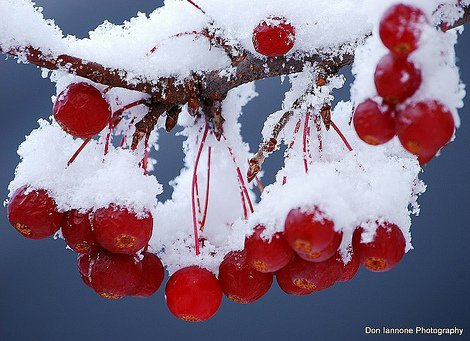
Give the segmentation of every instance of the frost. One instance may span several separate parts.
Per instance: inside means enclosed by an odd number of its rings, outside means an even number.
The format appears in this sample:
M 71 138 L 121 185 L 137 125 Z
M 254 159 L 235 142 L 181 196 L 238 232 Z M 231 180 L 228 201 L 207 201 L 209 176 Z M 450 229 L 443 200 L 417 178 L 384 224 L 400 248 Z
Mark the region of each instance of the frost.
M 55 123 L 50 123 L 44 120 L 40 120 L 38 129 L 34 130 L 20 146 L 18 151 L 21 161 L 16 170 L 14 179 L 9 185 L 10 195 L 17 189 L 25 184 L 37 189 L 46 189 L 55 200 L 60 210 L 65 211 L 72 209 L 78 209 L 83 211 L 105 207 L 112 203 L 131 208 L 138 213 L 146 209 L 151 209 L 155 206 L 156 196 L 161 193 L 162 189 L 154 176 L 145 176 L 138 166 L 140 159 L 138 155 L 125 149 L 113 149 L 103 158 L 103 144 L 92 140 L 69 168 L 66 163 L 83 141 L 74 139 L 66 133 Z
M 245 219 L 237 166 L 243 176 L 247 173 L 250 148 L 242 139 L 239 119 L 246 104 L 257 95 L 254 84 L 246 84 L 230 91 L 223 102 L 224 136 L 219 143 L 211 132 L 203 149 L 197 172 L 199 199 L 197 220 L 203 219 L 201 207 L 206 200 L 208 149 L 211 149 L 210 187 L 206 225 L 200 236 L 205 241 L 200 256 L 195 256 L 191 193 L 196 156 L 206 124 L 204 119 L 191 117 L 184 106 L 178 123 L 183 130 L 184 167 L 171 183 L 174 188 L 172 198 L 163 203 L 156 200 L 163 189 L 152 172 L 158 165 L 154 159 L 149 161 L 149 175 L 145 175 L 139 164 L 145 154 L 142 142 L 134 152 L 129 149 L 136 124 L 148 113 L 142 104 L 125 111 L 121 121 L 114 131 L 109 153 L 103 157 L 108 128 L 93 140 L 68 168 L 67 162 L 83 141 L 66 134 L 54 121 L 39 120 L 39 125 L 19 147 L 20 162 L 9 188 L 10 194 L 23 185 L 45 189 L 56 201 L 60 210 L 78 209 L 82 211 L 118 204 L 140 212 L 150 210 L 154 218 L 154 230 L 149 249 L 158 252 L 170 273 L 189 265 L 198 264 L 215 272 L 227 251 L 243 249 L 245 236 L 251 234 L 254 226 L 259 223 L 266 227 L 266 237 L 283 230 L 285 217 L 292 208 L 312 209 L 316 205 L 334 221 L 336 230 L 344 232 L 341 253 L 345 256 L 355 228 L 361 226 L 365 228 L 364 242 L 373 239 L 376 222 L 386 221 L 397 224 L 405 236 L 408 250 L 412 249 L 410 227 L 412 214 L 419 214 L 418 198 L 427 188 L 418 177 L 421 170 L 416 158 L 403 150 L 397 138 L 380 147 L 369 146 L 360 141 L 349 122 L 355 106 L 367 98 L 378 100 L 373 75 L 376 63 L 387 51 L 378 38 L 378 23 L 385 10 L 397 0 L 325 0 L 259 1 L 199 0 L 197 4 L 206 10 L 206 16 L 183 0 L 166 0 L 164 6 L 147 15 L 142 13 L 118 26 L 105 21 L 83 40 L 64 35 L 53 21 L 44 19 L 41 10 L 28 0 L 0 0 L 0 49 L 5 52 L 24 46 L 36 47 L 51 55 L 67 54 L 117 69 L 132 84 L 144 81 L 156 82 L 163 77 L 173 76 L 178 85 L 191 75 L 213 71 L 233 82 L 237 69 L 223 49 L 212 45 L 200 32 L 206 28 L 216 29 L 230 47 L 238 47 L 259 56 L 269 72 L 269 61 L 256 53 L 252 43 L 253 28 L 262 20 L 273 16 L 284 17 L 296 28 L 296 42 L 288 57 L 295 58 L 307 54 L 321 54 L 336 57 L 346 54 L 355 54 L 353 69 L 355 80 L 351 88 L 351 101 L 338 103 L 332 111 L 332 119 L 352 146 L 351 153 L 333 128 L 327 130 L 322 121 L 302 135 L 306 113 L 315 115 L 326 105 L 333 103 L 332 90 L 344 87 L 345 78 L 340 75 L 333 77 L 322 87 L 314 83 L 320 72 L 315 65 L 305 63 L 303 72 L 281 77 L 281 82 L 289 81 L 292 87 L 286 94 L 281 108 L 268 117 L 259 139 L 269 140 L 275 125 L 287 110 L 292 110 L 292 117 L 280 134 L 277 143 L 288 146 L 283 167 L 277 173 L 275 183 L 267 185 L 257 204 L 251 183 L 247 190 L 254 205 L 254 212 Z M 457 127 L 461 123 L 457 110 L 462 107 L 466 89 L 460 81 L 454 48 L 458 38 L 459 30 L 444 33 L 430 27 L 423 34 L 420 49 L 410 57 L 421 70 L 424 82 L 410 101 L 432 98 L 440 100 L 452 111 Z M 433 24 L 452 23 L 462 15 L 454 0 L 403 0 L 423 9 Z M 104 92 L 113 112 L 132 102 L 146 99 L 149 95 L 120 88 L 107 89 L 104 85 L 92 84 Z M 55 97 L 73 82 L 91 82 L 60 70 L 42 72 L 42 77 L 49 77 L 57 86 Z M 149 146 L 158 150 L 158 133 L 156 129 L 149 137 Z M 156 127 L 163 127 L 163 118 Z

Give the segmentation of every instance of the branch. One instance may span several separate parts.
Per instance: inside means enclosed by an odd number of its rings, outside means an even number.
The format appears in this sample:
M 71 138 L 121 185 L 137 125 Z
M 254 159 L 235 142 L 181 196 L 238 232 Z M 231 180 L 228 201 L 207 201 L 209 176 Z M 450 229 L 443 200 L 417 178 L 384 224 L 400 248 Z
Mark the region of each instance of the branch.
M 24 46 L 4 51 L 0 46 L 0 51 L 46 69 L 64 71 L 110 87 L 117 87 L 137 91 L 148 94 L 157 108 L 150 107 L 150 112 L 138 125 L 136 133 L 145 133 L 152 130 L 158 119 L 163 113 L 174 107 L 179 107 L 198 98 L 212 103 L 224 98 L 229 91 L 241 85 L 262 79 L 302 72 L 305 64 L 315 64 L 319 67 L 334 73 L 338 72 L 341 68 L 352 64 L 355 56 L 349 52 L 352 48 L 346 49 L 347 45 L 354 45 L 359 42 L 352 42 L 336 48 L 336 53 L 332 53 L 331 49 L 312 53 L 299 51 L 293 56 L 268 58 L 264 58 L 246 51 L 238 51 L 236 47 L 227 45 L 224 40 L 213 34 L 214 30 L 208 27 L 206 34 L 212 42 L 226 51 L 232 61 L 232 65 L 226 69 L 215 70 L 204 73 L 196 73 L 184 80 L 171 77 L 163 77 L 152 81 L 143 76 L 137 78 L 138 82 L 131 82 L 127 80 L 129 73 L 125 70 L 106 67 L 98 63 L 89 61 L 73 56 L 57 53 L 45 53 L 39 49 L 31 46 Z M 447 28 L 454 28 L 470 21 L 470 7 L 465 7 L 464 16 Z
M 463 9 L 464 11 L 464 12 L 463 16 L 452 24 L 447 27 L 447 29 L 452 29 L 463 25 L 470 22 L 470 6 L 468 6 Z
M 306 96 L 315 94 L 316 87 L 318 88 L 327 84 L 329 77 L 333 76 L 336 72 L 322 68 L 317 68 L 318 74 L 316 80 L 310 84 L 302 95 L 294 101 L 290 109 L 285 111 L 274 126 L 269 139 L 262 142 L 258 151 L 249 161 L 249 167 L 247 173 L 248 183 L 255 179 L 261 169 L 266 158 L 278 148 L 278 137 L 288 123 L 294 115 L 294 111 L 299 109 L 305 102 Z M 319 113 L 327 130 L 329 130 L 331 121 L 331 114 L 329 110 L 332 107 L 326 102 L 321 108 Z

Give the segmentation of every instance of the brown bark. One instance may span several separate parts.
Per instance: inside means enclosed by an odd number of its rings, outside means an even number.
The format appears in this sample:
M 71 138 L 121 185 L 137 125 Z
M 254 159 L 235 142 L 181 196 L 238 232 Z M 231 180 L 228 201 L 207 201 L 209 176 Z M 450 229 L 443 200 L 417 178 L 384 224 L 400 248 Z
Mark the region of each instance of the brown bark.
M 207 29 L 204 34 L 213 44 L 224 48 L 236 69 L 230 77 L 224 76 L 230 70 L 215 70 L 202 74 L 194 75 L 188 78 L 183 82 L 178 82 L 173 78 L 164 77 L 151 81 L 142 76 L 139 81 L 130 83 L 127 79 L 128 71 L 106 67 L 98 63 L 84 60 L 80 58 L 59 53 L 55 55 L 43 53 L 40 49 L 29 46 L 20 47 L 10 50 L 1 52 L 17 57 L 25 57 L 28 62 L 50 70 L 62 70 L 110 87 L 118 87 L 141 92 L 150 95 L 151 104 L 148 115 L 140 122 L 136 123 L 136 135 L 133 143 L 138 143 L 145 134 L 152 130 L 160 116 L 172 108 L 179 107 L 196 98 L 215 104 L 223 99 L 230 90 L 247 83 L 262 79 L 301 72 L 306 64 L 314 63 L 331 73 L 337 73 L 342 67 L 353 64 L 354 56 L 349 53 L 339 53 L 333 55 L 319 51 L 312 53 L 299 52 L 288 57 L 262 58 L 246 51 L 235 50 L 225 45 L 223 39 L 213 34 L 211 29 Z M 454 28 L 470 21 L 470 7 L 466 7 L 462 18 L 447 28 Z M 212 112 L 205 112 L 206 116 L 214 116 Z

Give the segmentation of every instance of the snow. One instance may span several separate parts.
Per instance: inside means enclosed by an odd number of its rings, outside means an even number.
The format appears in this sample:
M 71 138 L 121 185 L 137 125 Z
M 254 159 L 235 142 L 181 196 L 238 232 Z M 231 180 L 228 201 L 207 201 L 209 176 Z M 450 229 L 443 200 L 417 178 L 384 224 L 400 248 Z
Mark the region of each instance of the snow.
M 195 161 L 205 124 L 204 120 L 191 117 L 184 106 L 178 124 L 184 128 L 184 167 L 171 183 L 174 188 L 172 198 L 164 203 L 157 200 L 162 188 L 153 174 L 145 175 L 139 164 L 144 154 L 142 143 L 135 152 L 128 149 L 133 133 L 132 123 L 138 122 L 148 111 L 142 105 L 126 111 L 121 122 L 114 132 L 114 144 L 107 155 L 102 156 L 107 129 L 88 144 L 72 165 L 67 167 L 67 162 L 83 141 L 69 136 L 53 121 L 40 120 L 39 125 L 20 146 L 18 152 L 21 159 L 9 188 L 10 194 L 23 185 L 46 189 L 62 211 L 95 209 L 115 203 L 138 212 L 150 210 L 154 218 L 154 231 L 149 247 L 159 254 L 170 273 L 188 265 L 199 264 L 216 273 L 220 262 L 228 251 L 242 249 L 245 238 L 258 223 L 266 227 L 266 237 L 283 230 L 285 217 L 291 209 L 299 207 L 305 210 L 318 206 L 335 224 L 335 229 L 343 232 L 342 253 L 345 257 L 354 229 L 360 225 L 366 229 L 365 242 L 373 237 L 377 222 L 386 221 L 397 224 L 405 236 L 408 251 L 412 248 L 410 227 L 412 214 L 419 214 L 418 196 L 427 189 L 418 177 L 421 169 L 415 157 L 404 151 L 397 138 L 381 147 L 368 146 L 358 139 L 350 123 L 353 107 L 369 97 L 379 101 L 372 77 L 376 63 L 387 51 L 378 38 L 378 23 L 385 10 L 396 1 L 356 0 L 305 1 L 257 0 L 197 0 L 207 16 L 184 0 L 166 0 L 164 6 L 147 15 L 142 13 L 119 26 L 105 22 L 89 34 L 89 38 L 80 40 L 63 34 L 53 21 L 44 19 L 40 10 L 30 0 L 0 0 L 0 48 L 4 51 L 30 45 L 53 55 L 67 54 L 128 71 L 128 81 L 145 80 L 156 82 L 160 77 L 174 76 L 178 82 L 195 73 L 216 70 L 229 79 L 236 71 L 223 49 L 211 46 L 206 38 L 189 32 L 199 32 L 206 27 L 216 27 L 230 45 L 255 53 L 251 40 L 253 28 L 262 20 L 273 16 L 284 17 L 296 28 L 296 42 L 288 56 L 294 58 L 318 51 L 334 54 L 352 52 L 356 55 L 353 70 L 355 81 L 351 88 L 351 101 L 339 103 L 332 111 L 332 118 L 354 149 L 350 153 L 332 127 L 328 132 L 322 122 L 320 133 L 324 150 L 319 151 L 316 126 L 311 121 L 310 152 L 303 153 L 303 120 L 307 111 L 317 114 L 324 104 L 333 103 L 332 90 L 345 86 L 342 75 L 331 78 L 325 86 L 318 87 L 313 83 L 318 71 L 308 64 L 301 73 L 287 77 L 292 86 L 285 96 L 282 108 L 267 118 L 262 134 L 264 139 L 269 139 L 273 127 L 281 116 L 300 96 L 304 100 L 282 132 L 277 143 L 286 145 L 295 142 L 273 184 L 268 184 L 253 213 L 245 221 L 236 168 L 228 149 L 232 148 L 237 165 L 243 175 L 247 173 L 250 147 L 242 140 L 239 118 L 245 105 L 256 95 L 255 84 L 247 84 L 232 90 L 223 102 L 225 137 L 218 142 L 213 134 L 208 135 L 197 172 L 200 203 L 204 203 L 207 178 L 208 147 L 212 152 L 209 204 L 206 227 L 200 236 L 206 240 L 199 256 L 195 256 L 192 215 L 191 190 Z M 441 32 L 429 26 L 424 32 L 420 49 L 411 55 L 411 60 L 422 70 L 423 84 L 410 101 L 432 98 L 442 101 L 454 114 L 457 127 L 460 123 L 458 109 L 462 107 L 465 89 L 459 78 L 454 49 L 460 31 Z M 454 0 L 403 0 L 423 9 L 432 23 L 453 22 L 461 15 Z M 129 103 L 145 98 L 144 94 L 123 89 L 111 89 L 105 95 L 114 111 Z M 86 81 L 63 71 L 42 72 L 57 84 L 56 96 L 72 82 Z M 158 150 L 158 131 L 150 136 L 150 146 Z M 126 135 L 125 148 L 117 147 L 122 135 Z M 300 120 L 302 128 L 294 134 L 295 126 Z M 151 160 L 149 171 L 158 166 Z M 107 86 L 95 84 L 102 92 Z M 248 190 L 254 202 L 255 198 L 250 186 Z M 305 171 L 304 158 L 310 171 Z
M 10 196 L 19 188 L 25 184 L 35 189 L 46 189 L 55 200 L 60 211 L 66 211 L 72 209 L 83 211 L 105 207 L 113 203 L 130 208 L 136 212 L 142 212 L 146 209 L 153 209 L 157 195 L 161 193 L 162 188 L 154 176 L 145 176 L 142 169 L 138 167 L 141 157 L 136 153 L 131 152 L 127 149 L 113 149 L 103 158 L 103 144 L 92 140 L 74 162 L 67 168 L 67 162 L 81 144 L 82 140 L 75 140 L 61 129 L 57 123 L 51 123 L 45 120 L 40 120 L 38 129 L 34 130 L 19 147 L 18 151 L 21 161 L 15 172 L 15 179 L 9 184 Z

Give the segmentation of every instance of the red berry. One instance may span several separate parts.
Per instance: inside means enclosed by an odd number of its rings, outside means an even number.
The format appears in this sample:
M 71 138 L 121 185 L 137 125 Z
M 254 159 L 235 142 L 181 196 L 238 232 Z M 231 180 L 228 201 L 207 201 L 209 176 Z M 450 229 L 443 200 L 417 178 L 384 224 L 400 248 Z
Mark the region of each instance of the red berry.
M 201 268 L 197 266 L 191 266 L 179 270 L 172 275 L 168 281 L 165 290 L 166 303 L 173 315 L 183 320 L 191 322 L 201 322 L 209 319 L 216 313 L 220 306 L 222 299 L 222 291 L 219 283 L 216 277 L 206 269 Z
M 391 270 L 402 258 L 404 255 L 406 242 L 402 233 L 398 226 L 387 222 L 378 226 L 373 241 L 369 243 L 361 243 L 363 228 L 356 229 L 353 235 L 353 246 L 354 252 L 358 257 L 361 264 L 368 269 L 375 272 L 383 272 Z
M 289 263 L 294 254 L 281 233 L 277 233 L 272 236 L 271 240 L 266 240 L 261 237 L 261 235 L 265 229 L 263 225 L 258 225 L 251 236 L 245 240 L 245 248 L 247 255 L 247 261 L 255 270 L 266 273 L 275 272 Z
M 142 277 L 136 290 L 133 294 L 133 296 L 144 297 L 148 297 L 154 294 L 160 287 L 163 281 L 164 277 L 164 268 L 162 263 L 158 256 L 154 254 L 147 252 L 142 253 L 144 257 L 141 261 L 142 267 Z
M 126 208 L 122 208 L 117 206 L 112 205 L 106 208 L 100 208 L 94 213 L 93 222 L 93 227 L 96 238 L 102 247 L 114 253 L 133 254 L 147 246 L 152 234 L 153 224 L 153 218 L 150 212 L 145 212 L 146 216 L 140 217 L 135 213 L 130 211 Z
M 275 57 L 284 55 L 290 51 L 294 45 L 295 41 L 295 28 L 284 18 L 273 17 L 275 18 L 269 18 L 260 22 L 254 30 L 252 39 L 255 50 L 259 53 L 269 57 Z
M 135 256 L 111 253 L 103 250 L 95 255 L 91 261 L 90 280 L 92 288 L 101 296 L 108 299 L 118 299 L 132 294 L 138 286 L 142 275 L 142 267 L 141 263 Z
M 272 285 L 273 277 L 273 273 L 262 273 L 255 270 L 251 267 L 247 261 L 245 251 L 235 251 L 227 254 L 224 259 L 219 268 L 219 280 L 223 293 L 230 299 L 241 304 L 253 303 L 266 294 Z
M 417 91 L 420 86 L 422 81 L 421 72 L 413 63 L 403 58 L 394 57 L 392 54 L 386 54 L 378 63 L 374 76 L 375 84 L 378 94 L 383 97 L 384 101 L 390 104 L 395 104 L 400 103 L 413 95 Z
M 385 46 L 392 52 L 398 55 L 406 56 L 417 49 L 422 32 L 423 24 L 427 23 L 427 18 L 421 9 L 408 5 L 402 4 L 398 4 L 389 8 L 383 17 L 380 23 L 379 31 L 381 39 Z
M 450 111 L 444 105 L 434 100 L 424 101 L 425 102 L 412 103 L 404 107 L 398 112 L 397 123 L 397 134 L 404 148 L 415 155 L 422 155 L 422 162 L 428 161 L 435 155 L 437 151 L 448 143 L 453 135 L 455 126 L 453 117 Z
M 54 105 L 53 113 L 55 119 L 64 130 L 75 137 L 84 138 L 89 138 L 103 130 L 108 123 L 111 117 L 111 110 L 108 103 L 103 97 L 100 91 L 91 85 L 84 83 L 76 83 L 70 85 L 63 91 L 59 95 Z
M 317 207 L 311 212 L 304 212 L 299 208 L 290 210 L 285 222 L 284 236 L 288 243 L 294 251 L 308 257 L 311 262 L 316 259 L 324 258 L 326 253 L 328 257 L 332 256 L 339 246 L 341 241 L 341 233 L 334 230 L 334 223 L 323 215 L 323 214 Z M 332 248 L 334 250 L 331 254 Z
M 27 186 L 23 186 L 14 193 L 8 204 L 7 211 L 9 221 L 12 226 L 25 237 L 32 239 L 42 239 L 54 235 L 62 225 L 63 221 L 63 213 L 58 212 L 55 201 L 49 196 L 46 190 L 30 190 Z
M 90 278 L 91 274 L 91 261 L 93 260 L 94 256 L 95 255 L 87 254 L 79 254 L 77 260 L 78 265 L 79 273 L 83 281 L 87 286 L 92 287 L 91 284 Z
M 92 229 L 89 213 L 81 213 L 76 210 L 71 210 L 65 214 L 64 223 L 62 229 L 62 234 L 68 246 L 78 253 L 85 254 L 94 253 L 99 250 L 99 246 Z
M 381 107 L 374 101 L 368 98 L 367 100 L 358 105 L 354 114 L 353 121 L 356 132 L 363 141 L 371 145 L 380 145 L 385 143 L 392 139 L 395 135 L 395 122 L 393 112 L 387 107 Z
M 328 245 L 328 246 L 323 249 L 319 252 L 313 252 L 307 253 L 297 252 L 298 256 L 303 259 L 312 262 L 322 262 L 329 259 L 335 255 L 342 241 L 342 232 L 334 233 L 334 238 Z
M 436 152 L 428 154 L 424 154 L 424 153 L 418 155 L 418 161 L 421 166 L 423 166 L 430 162 L 435 156 L 437 154 L 437 150 Z
M 356 274 L 359 268 L 360 263 L 358 258 L 352 251 L 350 254 L 351 257 L 349 261 L 345 264 L 338 252 L 336 257 L 341 263 L 343 265 L 342 272 L 340 276 L 337 281 L 344 282 L 351 280 Z
M 276 272 L 277 281 L 281 289 L 288 294 L 301 295 L 305 295 L 331 287 L 337 280 L 340 277 L 342 269 L 342 263 L 333 257 L 323 262 L 315 263 L 309 262 L 304 260 L 299 257 L 295 257 L 289 264 L 282 269 Z

